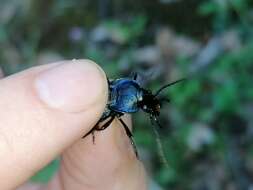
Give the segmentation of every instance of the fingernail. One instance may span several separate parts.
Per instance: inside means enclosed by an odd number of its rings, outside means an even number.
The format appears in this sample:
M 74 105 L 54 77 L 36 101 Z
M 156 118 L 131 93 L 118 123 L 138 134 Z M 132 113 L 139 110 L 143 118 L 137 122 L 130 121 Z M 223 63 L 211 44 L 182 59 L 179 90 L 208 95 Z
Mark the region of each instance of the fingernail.
M 99 67 L 94 63 L 88 60 L 74 60 L 70 61 L 67 61 L 59 65 L 41 73 L 35 80 L 35 88 L 40 99 L 51 108 L 61 109 L 61 110 L 69 112 L 79 112 L 89 108 L 92 104 L 96 103 L 103 94 L 105 94 L 105 77 L 103 73 Z

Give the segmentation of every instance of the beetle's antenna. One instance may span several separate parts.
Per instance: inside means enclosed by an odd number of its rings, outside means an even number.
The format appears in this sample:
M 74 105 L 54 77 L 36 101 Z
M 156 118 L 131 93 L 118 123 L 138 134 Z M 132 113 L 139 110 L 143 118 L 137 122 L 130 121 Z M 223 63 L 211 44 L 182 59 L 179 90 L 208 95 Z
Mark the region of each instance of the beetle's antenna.
M 159 89 L 157 91 L 154 96 L 156 96 L 154 97 L 158 96 L 161 92 L 162 91 L 166 88 L 175 84 L 184 80 L 186 80 L 186 78 L 181 78 L 183 79 L 180 79 L 171 83 L 167 84 L 163 86 Z
M 158 147 L 158 153 L 161 158 L 164 165 L 168 168 L 169 168 L 168 160 L 166 158 L 164 152 L 163 146 L 161 140 L 160 134 L 159 133 L 155 127 L 154 124 L 155 126 L 155 124 L 159 126 L 160 129 L 161 127 L 161 126 L 157 119 L 157 117 L 153 116 L 150 117 L 153 128 L 154 134 L 155 132 L 156 139 L 156 143 Z

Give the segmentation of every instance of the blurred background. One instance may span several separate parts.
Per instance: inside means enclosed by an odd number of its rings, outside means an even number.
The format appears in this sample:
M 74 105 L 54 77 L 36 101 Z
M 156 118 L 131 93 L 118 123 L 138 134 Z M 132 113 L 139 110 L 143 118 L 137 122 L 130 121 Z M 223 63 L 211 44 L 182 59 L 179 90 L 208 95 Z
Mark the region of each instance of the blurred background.
M 135 129 L 134 133 L 140 155 L 152 179 L 150 186 L 150 190 L 253 190 L 253 90 L 252 85 L 253 63 L 253 0 L 115 0 L 71 0 L 0 0 L 0 66 L 6 76 L 29 67 L 64 59 L 87 58 L 94 60 L 104 69 L 110 79 L 130 76 L 134 72 L 139 72 L 142 83 L 146 88 L 154 90 L 167 83 L 188 76 L 188 80 L 167 89 L 164 94 L 171 99 L 171 104 L 163 106 L 160 121 L 163 127 L 160 131 L 164 154 L 168 162 L 168 168 L 161 160 L 152 126 L 146 114 L 138 113 L 133 116 Z M 58 166 L 57 159 L 30 180 L 44 183 L 51 177 Z

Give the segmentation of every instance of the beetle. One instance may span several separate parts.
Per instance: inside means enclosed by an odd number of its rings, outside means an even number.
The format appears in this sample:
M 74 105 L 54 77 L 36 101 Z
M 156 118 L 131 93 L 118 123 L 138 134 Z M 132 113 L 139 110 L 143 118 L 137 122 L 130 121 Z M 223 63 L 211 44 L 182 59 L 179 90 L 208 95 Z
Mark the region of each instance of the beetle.
M 96 124 L 83 138 L 92 133 L 93 139 L 93 144 L 95 139 L 94 131 L 99 131 L 104 130 L 108 127 L 116 117 L 118 119 L 124 128 L 126 133 L 130 140 L 135 152 L 136 156 L 138 157 L 136 146 L 133 139 L 133 136 L 129 128 L 121 118 L 126 113 L 130 114 L 138 112 L 139 110 L 143 110 L 144 112 L 148 113 L 152 124 L 161 127 L 160 122 L 159 124 L 158 118 L 160 114 L 160 110 L 163 102 L 167 102 L 171 101 L 167 98 L 159 96 L 162 91 L 168 87 L 186 79 L 184 78 L 180 79 L 168 84 L 163 86 L 154 93 L 152 91 L 145 89 L 138 83 L 137 78 L 137 74 L 135 74 L 133 79 L 129 78 L 123 78 L 112 80 L 108 80 L 109 94 L 108 102 L 102 116 Z M 102 126 L 98 125 L 103 122 L 104 122 Z

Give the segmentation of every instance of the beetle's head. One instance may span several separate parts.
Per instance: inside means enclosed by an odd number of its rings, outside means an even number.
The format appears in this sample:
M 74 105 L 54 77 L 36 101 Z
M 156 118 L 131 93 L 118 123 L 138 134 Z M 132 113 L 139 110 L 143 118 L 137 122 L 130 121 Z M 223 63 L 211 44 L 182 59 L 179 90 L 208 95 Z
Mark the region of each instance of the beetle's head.
M 153 95 L 151 91 L 145 90 L 143 88 L 143 93 L 141 99 L 141 101 L 139 101 L 139 107 L 145 112 L 155 116 L 159 116 L 160 113 L 161 103 L 159 99 Z
M 162 91 L 170 86 L 182 81 L 185 80 L 184 78 L 168 84 L 167 84 L 163 86 L 154 93 L 151 92 L 151 91 L 144 89 L 141 88 L 141 92 L 142 92 L 138 99 L 138 107 L 139 107 L 145 112 L 151 114 L 151 116 L 153 116 L 157 117 L 160 115 L 160 111 L 162 104 L 162 102 L 169 102 L 169 99 L 165 97 L 162 97 L 161 94 Z

